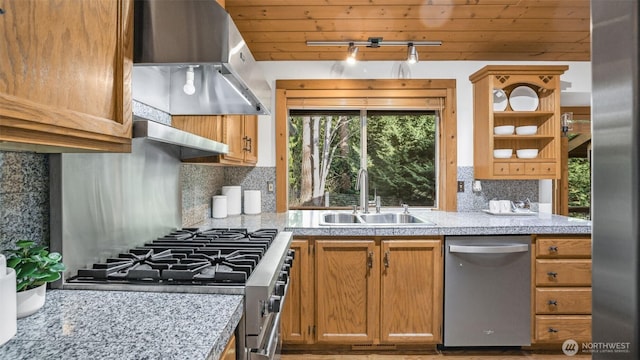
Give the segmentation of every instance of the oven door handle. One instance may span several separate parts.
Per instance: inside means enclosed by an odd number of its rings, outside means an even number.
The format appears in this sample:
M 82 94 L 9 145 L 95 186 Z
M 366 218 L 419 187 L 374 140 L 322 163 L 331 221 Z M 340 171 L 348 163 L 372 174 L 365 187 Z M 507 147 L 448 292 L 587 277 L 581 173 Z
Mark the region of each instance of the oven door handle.
M 274 320 L 268 339 L 266 343 L 266 349 L 251 349 L 249 356 L 249 360 L 273 360 L 279 347 L 280 338 L 280 313 L 278 312 Z
M 449 245 L 449 253 L 459 253 L 482 254 L 512 253 L 525 252 L 529 251 L 529 246 L 526 244 L 511 244 L 507 245 L 479 245 L 475 246 L 457 245 Z

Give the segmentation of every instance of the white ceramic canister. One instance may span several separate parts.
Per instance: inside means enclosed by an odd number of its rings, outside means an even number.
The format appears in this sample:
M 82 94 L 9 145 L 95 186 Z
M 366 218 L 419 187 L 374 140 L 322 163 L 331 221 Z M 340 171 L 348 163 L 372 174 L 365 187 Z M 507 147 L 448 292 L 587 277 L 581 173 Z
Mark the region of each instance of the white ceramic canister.
M 212 197 L 212 218 L 226 218 L 228 213 L 228 197 L 225 195 L 216 195 Z
M 2 254 L 0 254 L 0 268 L 3 270 L 0 273 L 0 304 L 3 304 L 0 307 L 0 347 L 14 337 L 17 331 L 17 318 L 16 295 L 16 274 L 14 269 L 6 267 L 6 260 Z
M 242 205 L 241 192 L 241 186 L 222 186 L 222 195 L 227 195 L 227 215 L 237 215 L 241 214 Z
M 261 211 L 261 190 L 244 190 L 244 214 L 259 214 Z

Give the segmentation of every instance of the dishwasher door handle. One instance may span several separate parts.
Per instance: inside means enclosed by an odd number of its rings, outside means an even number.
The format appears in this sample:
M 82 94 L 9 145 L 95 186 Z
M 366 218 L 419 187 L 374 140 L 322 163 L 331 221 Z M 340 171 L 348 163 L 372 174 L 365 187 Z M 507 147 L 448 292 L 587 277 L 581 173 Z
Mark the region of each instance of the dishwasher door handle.
M 511 253 L 528 252 L 530 247 L 526 244 L 510 244 L 506 245 L 449 245 L 449 253 L 459 253 L 482 254 L 494 254 Z

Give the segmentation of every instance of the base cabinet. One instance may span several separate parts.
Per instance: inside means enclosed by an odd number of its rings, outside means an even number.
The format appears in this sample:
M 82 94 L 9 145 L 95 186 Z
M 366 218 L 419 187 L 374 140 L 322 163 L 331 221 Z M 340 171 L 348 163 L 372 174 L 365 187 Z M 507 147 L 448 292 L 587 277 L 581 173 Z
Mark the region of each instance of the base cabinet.
M 439 240 L 393 240 L 382 242 L 381 295 L 381 311 L 380 333 L 382 343 L 439 343 L 441 339 L 443 283 L 441 244 Z
M 236 360 L 237 356 L 235 335 L 232 335 L 232 336 L 220 357 L 220 360 Z
M 282 318 L 283 328 L 283 341 L 284 345 L 316 344 L 345 345 L 412 344 L 441 344 L 442 308 L 442 241 L 438 238 L 422 239 L 339 239 L 317 238 L 294 241 L 293 247 L 296 251 L 296 259 L 292 272 L 289 294 Z
M 377 275 L 379 271 L 379 251 L 373 240 L 322 240 L 316 242 L 316 319 L 317 343 L 323 343 L 358 344 L 374 342 L 377 318 L 376 314 L 378 307 L 376 296 L 379 292 Z
M 591 301 L 592 297 L 591 280 L 591 238 L 587 236 L 537 235 L 535 241 L 534 278 L 533 321 L 533 343 L 540 344 L 549 344 L 562 343 L 566 340 L 570 339 L 580 342 L 591 342 Z
M 313 330 L 312 326 L 313 322 L 313 265 L 310 259 L 311 246 L 307 240 L 292 240 L 291 249 L 295 250 L 295 257 L 294 264 L 290 272 L 290 283 L 286 300 L 281 315 L 281 331 L 283 344 L 306 344 L 313 343 Z

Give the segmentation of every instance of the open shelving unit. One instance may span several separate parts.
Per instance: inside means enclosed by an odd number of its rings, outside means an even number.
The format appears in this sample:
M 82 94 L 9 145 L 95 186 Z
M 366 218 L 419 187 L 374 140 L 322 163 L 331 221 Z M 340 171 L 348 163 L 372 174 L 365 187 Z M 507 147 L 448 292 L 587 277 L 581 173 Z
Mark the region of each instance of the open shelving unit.
M 561 134 L 560 119 L 560 75 L 567 70 L 569 66 L 513 66 L 486 66 L 469 77 L 473 84 L 474 100 L 474 175 L 476 179 L 558 179 L 560 175 L 561 146 L 560 139 Z M 519 86 L 526 86 L 534 90 L 539 100 L 537 109 L 529 111 L 513 111 L 510 104 L 502 111 L 493 110 L 493 90 L 503 90 L 508 98 L 512 91 Z M 494 135 L 494 127 L 503 125 L 525 126 L 530 125 L 537 125 L 537 133 L 533 135 Z M 538 157 L 529 159 L 517 158 L 516 153 L 517 149 L 538 149 Z M 494 158 L 493 149 L 513 149 L 512 158 Z

